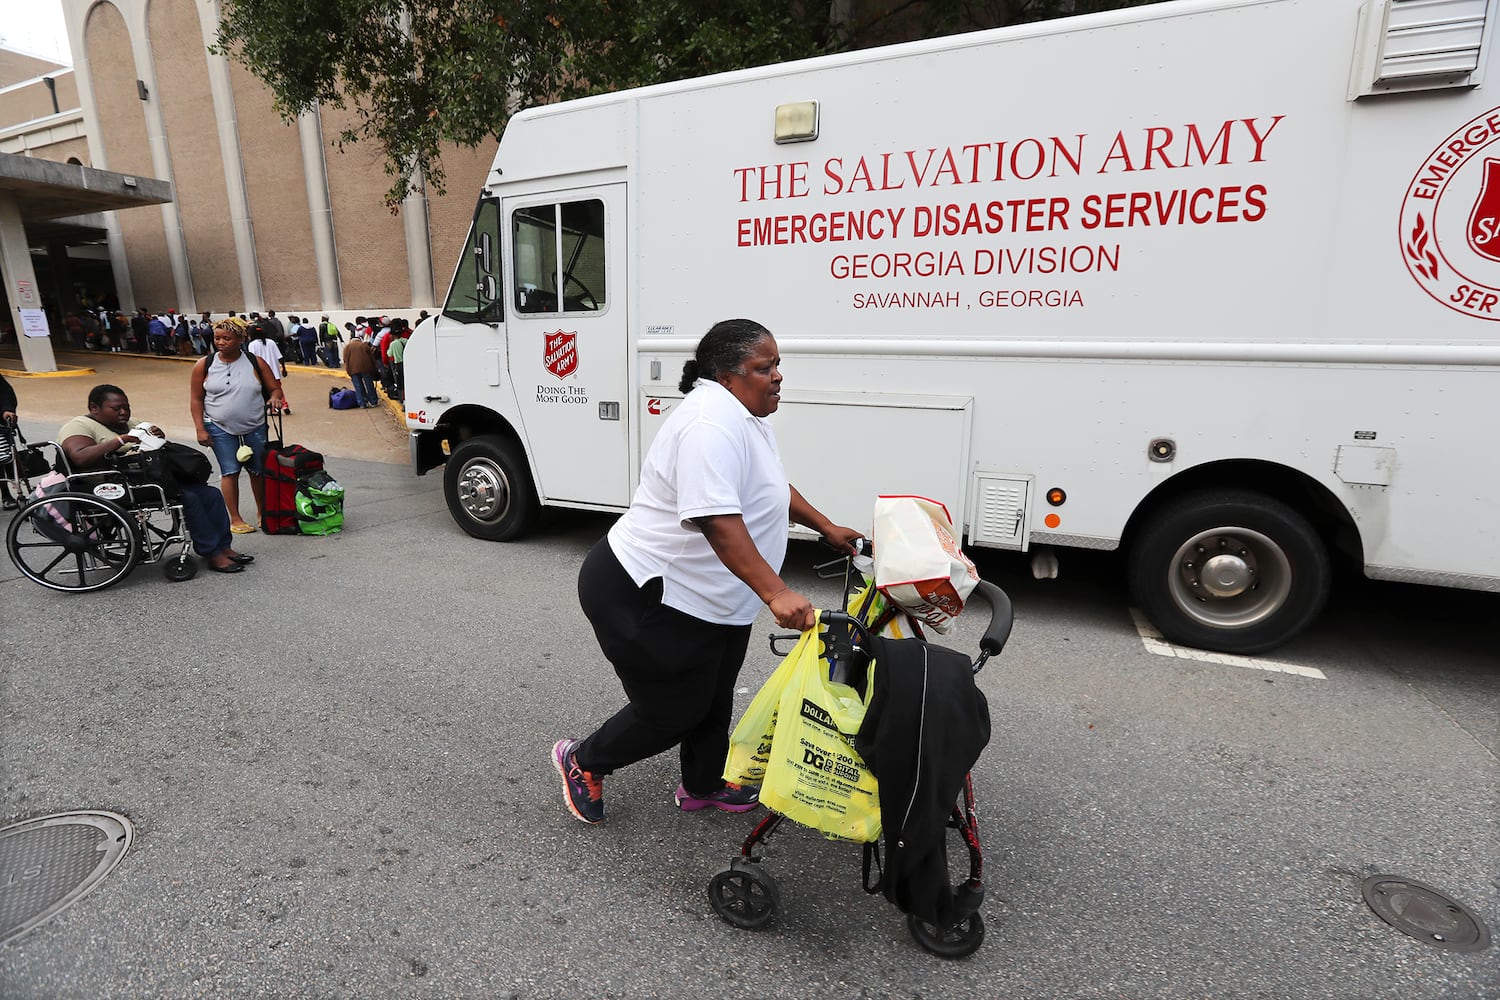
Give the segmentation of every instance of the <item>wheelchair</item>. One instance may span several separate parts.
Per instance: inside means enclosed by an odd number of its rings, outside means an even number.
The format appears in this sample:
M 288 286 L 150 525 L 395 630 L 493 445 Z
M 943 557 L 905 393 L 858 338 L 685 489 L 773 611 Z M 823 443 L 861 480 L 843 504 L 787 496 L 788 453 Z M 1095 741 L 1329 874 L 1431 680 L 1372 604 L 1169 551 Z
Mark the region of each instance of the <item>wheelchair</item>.
M 29 443 L 14 428 L 0 428 L 0 434 L 14 435 L 6 477 L 20 503 L 5 531 L 5 548 L 12 563 L 26 578 L 56 591 L 75 592 L 101 591 L 125 579 L 138 565 L 160 563 L 166 579 L 175 583 L 193 578 L 199 568 L 191 555 L 182 504 L 171 499 L 162 485 L 145 479 L 144 468 L 129 455 L 116 460 L 108 469 L 74 472 L 58 442 Z

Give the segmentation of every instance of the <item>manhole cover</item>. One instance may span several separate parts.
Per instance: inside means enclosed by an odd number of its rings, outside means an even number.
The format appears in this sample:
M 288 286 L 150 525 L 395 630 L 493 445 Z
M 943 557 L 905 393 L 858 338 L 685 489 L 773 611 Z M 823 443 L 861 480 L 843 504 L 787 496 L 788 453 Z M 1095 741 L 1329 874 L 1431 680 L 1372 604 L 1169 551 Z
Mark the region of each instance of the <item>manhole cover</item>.
M 1363 882 L 1363 896 L 1368 905 L 1386 922 L 1400 931 L 1434 946 L 1456 951 L 1478 951 L 1488 946 L 1491 937 L 1483 921 L 1464 906 L 1436 889 L 1414 880 L 1388 875 L 1373 875 Z
M 133 838 L 132 827 L 124 817 L 104 811 L 78 811 L 35 818 L 0 828 L 0 945 L 11 940 L 53 917 L 83 897 L 110 873 L 126 852 Z

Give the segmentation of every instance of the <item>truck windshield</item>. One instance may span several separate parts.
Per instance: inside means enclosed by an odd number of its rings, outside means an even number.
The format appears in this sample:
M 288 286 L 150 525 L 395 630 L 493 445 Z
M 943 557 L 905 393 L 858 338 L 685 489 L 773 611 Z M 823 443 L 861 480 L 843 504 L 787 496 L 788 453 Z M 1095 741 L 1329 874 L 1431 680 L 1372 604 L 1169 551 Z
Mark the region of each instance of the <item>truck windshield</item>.
M 500 289 L 501 271 L 499 262 L 500 244 L 500 219 L 498 202 L 493 199 L 481 199 L 477 206 L 465 251 L 461 257 L 443 309 L 444 315 L 465 322 L 499 323 L 504 320 L 503 299 Z

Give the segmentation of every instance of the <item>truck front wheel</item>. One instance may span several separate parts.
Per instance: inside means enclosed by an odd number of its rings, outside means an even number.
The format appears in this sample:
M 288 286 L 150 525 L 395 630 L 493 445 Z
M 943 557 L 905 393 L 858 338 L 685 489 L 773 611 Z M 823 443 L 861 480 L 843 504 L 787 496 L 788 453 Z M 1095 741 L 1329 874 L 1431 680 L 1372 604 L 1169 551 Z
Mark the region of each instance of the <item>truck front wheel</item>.
M 1190 646 L 1231 653 L 1261 653 L 1276 647 L 1303 631 L 1323 609 L 1331 580 L 1328 550 L 1308 521 L 1284 503 L 1254 492 L 1219 490 L 1186 495 L 1155 514 L 1131 547 L 1129 559 L 1130 586 L 1136 603 L 1168 640 Z
M 474 537 L 497 541 L 512 540 L 527 531 L 535 521 L 539 505 L 526 462 L 513 445 L 497 436 L 483 435 L 468 439 L 455 448 L 447 461 L 444 476 L 444 493 L 452 516 L 464 531 Z

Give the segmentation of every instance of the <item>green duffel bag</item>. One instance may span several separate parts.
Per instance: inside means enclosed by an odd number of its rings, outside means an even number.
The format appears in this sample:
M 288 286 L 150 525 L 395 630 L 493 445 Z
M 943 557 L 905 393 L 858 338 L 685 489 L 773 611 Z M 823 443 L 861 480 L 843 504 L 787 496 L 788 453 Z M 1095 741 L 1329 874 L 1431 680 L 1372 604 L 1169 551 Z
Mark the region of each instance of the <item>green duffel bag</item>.
M 295 497 L 298 531 L 304 535 L 329 535 L 341 531 L 344 519 L 342 508 L 322 504 L 313 500 L 300 490 Z
M 343 510 L 344 490 L 339 483 L 320 470 L 302 479 L 294 498 L 299 532 L 305 535 L 327 535 L 341 531 L 344 519 Z
M 297 522 L 299 531 L 302 535 L 315 536 L 329 535 L 341 532 L 344 519 L 343 511 L 333 510 L 314 518 L 306 518 L 299 514 Z

